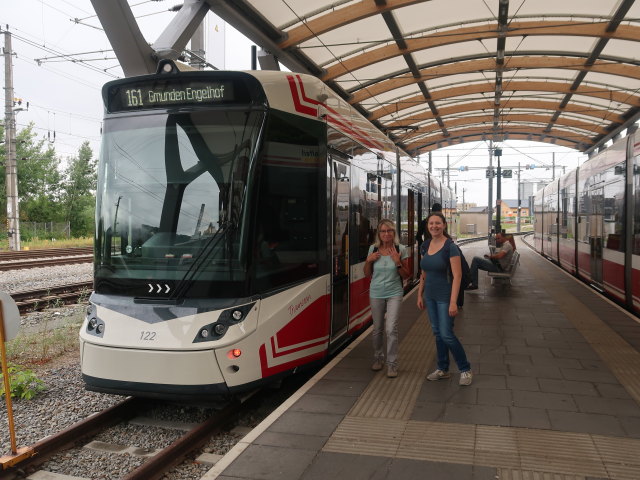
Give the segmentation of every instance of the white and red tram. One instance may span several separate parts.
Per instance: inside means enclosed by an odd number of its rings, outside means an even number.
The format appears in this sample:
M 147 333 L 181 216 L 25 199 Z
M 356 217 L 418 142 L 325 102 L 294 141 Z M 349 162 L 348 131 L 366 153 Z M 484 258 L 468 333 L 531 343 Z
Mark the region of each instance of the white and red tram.
M 640 133 L 636 131 L 613 143 L 610 147 L 594 156 L 577 169 L 565 174 L 536 193 L 534 200 L 535 232 L 535 249 L 564 268 L 589 283 L 632 311 L 640 314 Z
M 105 117 L 97 195 L 94 292 L 80 333 L 82 375 L 87 389 L 129 395 L 201 400 L 246 390 L 315 362 L 320 362 L 369 324 L 368 280 L 363 277 L 363 263 L 380 218 L 391 218 L 400 226 L 402 242 L 410 248 L 413 272 L 418 273 L 415 234 L 419 220 L 433 202 L 456 204 L 450 192 L 341 98 L 315 77 L 286 72 L 179 72 L 171 62 L 163 62 L 157 74 L 110 82 L 103 87 Z

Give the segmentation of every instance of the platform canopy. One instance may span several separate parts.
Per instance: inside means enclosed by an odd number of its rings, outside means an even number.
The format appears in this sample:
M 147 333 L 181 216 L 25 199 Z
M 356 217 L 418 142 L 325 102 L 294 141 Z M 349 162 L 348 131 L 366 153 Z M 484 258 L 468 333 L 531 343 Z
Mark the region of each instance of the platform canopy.
M 311 73 L 325 82 L 413 156 L 443 147 L 470 141 L 520 139 L 553 143 L 585 152 L 593 151 L 625 129 L 632 127 L 640 117 L 640 0 L 214 0 L 186 0 L 185 5 L 207 5 L 215 13 L 255 42 L 263 50 L 258 57 L 263 68 L 278 68 L 278 62 L 293 71 Z M 91 0 L 95 4 L 106 0 Z

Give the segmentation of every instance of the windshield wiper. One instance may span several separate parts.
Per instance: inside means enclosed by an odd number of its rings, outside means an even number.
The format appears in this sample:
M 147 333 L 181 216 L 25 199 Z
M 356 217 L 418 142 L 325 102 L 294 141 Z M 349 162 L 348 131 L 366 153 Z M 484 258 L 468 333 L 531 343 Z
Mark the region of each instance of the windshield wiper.
M 209 260 L 211 253 L 217 248 L 221 241 L 231 233 L 235 228 L 231 223 L 223 223 L 220 227 L 207 241 L 200 252 L 195 258 L 176 287 L 173 291 L 169 298 L 178 300 L 185 296 L 194 281 L 194 277 L 198 274 L 204 263 Z

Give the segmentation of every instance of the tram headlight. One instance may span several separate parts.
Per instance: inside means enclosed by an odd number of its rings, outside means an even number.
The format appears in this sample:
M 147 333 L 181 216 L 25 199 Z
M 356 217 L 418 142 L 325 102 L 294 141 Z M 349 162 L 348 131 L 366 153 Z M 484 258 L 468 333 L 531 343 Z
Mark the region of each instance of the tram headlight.
M 226 335 L 233 327 L 237 327 L 240 323 L 246 321 L 250 313 L 257 303 L 253 302 L 248 304 L 236 306 L 222 311 L 217 319 L 213 322 L 206 325 L 200 325 L 198 332 L 193 340 L 194 343 L 203 342 L 210 342 L 219 340 Z M 238 333 L 244 333 L 244 330 L 241 329 Z
M 86 333 L 95 336 L 102 337 L 105 330 L 105 323 L 96 316 L 92 315 L 89 319 L 87 323 Z

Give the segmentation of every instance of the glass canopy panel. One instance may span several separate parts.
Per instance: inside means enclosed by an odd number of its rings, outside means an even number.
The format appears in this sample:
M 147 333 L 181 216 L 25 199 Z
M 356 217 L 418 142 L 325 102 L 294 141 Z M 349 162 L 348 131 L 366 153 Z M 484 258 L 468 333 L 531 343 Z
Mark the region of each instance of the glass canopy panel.
M 448 0 L 445 4 L 436 1 L 426 2 L 406 7 L 395 11 L 394 15 L 401 27 L 402 32 L 406 35 L 411 32 L 422 31 L 426 29 L 432 29 L 437 26 L 454 25 L 475 21 L 480 18 L 494 18 L 497 14 L 498 0 L 491 0 L 484 2 L 479 2 L 464 0 Z
M 414 83 L 408 86 L 392 90 L 391 91 L 375 95 L 375 100 L 380 103 L 385 103 L 397 101 L 398 99 L 407 98 L 413 97 L 422 94 L 417 84 Z M 372 104 L 372 99 L 368 99 L 362 102 L 363 105 L 368 105 Z M 374 105 L 378 105 L 375 102 Z
M 439 110 L 456 107 L 465 102 L 471 103 L 469 112 L 442 116 L 446 119 L 454 119 L 476 114 L 478 103 L 487 102 L 487 111 L 493 111 L 497 40 L 495 36 L 459 42 L 454 38 L 461 29 L 478 28 L 478 38 L 485 32 L 495 32 L 497 27 L 499 0 L 430 0 L 396 8 L 393 1 L 376 7 L 374 2 L 336 0 L 332 1 L 284 0 L 236 0 L 252 4 L 274 27 L 297 36 L 306 29 L 317 28 L 319 37 L 308 38 L 300 45 L 289 45 L 284 51 L 294 53 L 298 48 L 314 67 L 327 68 L 355 55 L 375 55 L 382 45 L 397 46 L 391 32 L 394 27 L 410 41 L 420 38 L 439 39 L 450 37 L 455 43 L 412 52 L 407 55 L 418 69 L 464 67 L 465 62 L 477 62 L 477 71 L 462 70 L 432 77 L 425 83 L 432 94 L 447 93 L 460 86 L 487 84 L 484 90 L 476 88 L 475 93 L 448 98 L 436 98 L 435 103 Z M 595 37 L 568 35 L 536 35 L 533 29 L 525 36 L 507 36 L 501 108 L 509 108 L 509 114 L 531 112 L 539 116 L 543 110 L 552 115 L 568 90 L 552 91 L 560 86 L 571 85 L 578 76 L 579 68 L 592 53 L 599 39 Z M 640 76 L 633 71 L 640 55 L 639 41 L 609 39 L 600 58 L 619 59 L 621 64 L 630 61 L 628 76 L 605 71 L 588 73 L 578 89 L 584 93 L 572 95 L 562 118 L 582 119 L 590 123 L 598 122 L 597 117 L 571 111 L 584 104 L 586 109 L 610 110 L 612 116 L 601 123 L 613 130 L 620 121 L 620 114 L 633 115 L 632 104 L 621 104 L 619 99 L 611 101 L 585 94 L 588 88 L 608 89 L 615 92 L 626 91 L 634 96 Z M 618 0 L 538 0 L 510 2 L 508 13 L 510 26 L 525 22 L 542 26 L 549 21 L 566 22 L 569 34 L 570 22 L 582 22 L 588 24 L 610 20 L 622 3 Z M 394 58 L 371 64 L 337 79 L 341 88 L 355 93 L 366 85 L 373 89 L 386 78 L 410 72 L 410 65 L 401 54 Z M 378 116 L 380 105 L 420 96 L 419 85 L 415 84 L 375 94 L 373 98 L 360 94 L 360 106 Z M 377 120 L 384 122 L 414 121 L 422 125 L 435 120 L 423 120 L 431 112 L 425 101 Z M 632 5 L 620 25 L 640 28 L 640 0 Z M 540 82 L 540 90 L 509 91 L 509 82 Z M 541 109 L 513 109 L 508 106 L 520 101 L 537 102 Z M 554 58 L 558 61 L 558 68 L 538 62 Z M 340 23 L 350 19 L 348 26 Z M 567 68 L 573 63 L 577 69 Z M 545 91 L 545 82 L 551 91 Z
M 637 91 L 640 84 L 639 79 L 597 72 L 590 72 L 585 76 L 585 81 L 592 83 L 596 83 L 604 85 L 608 85 L 611 90 L 624 89 L 628 90 L 631 95 L 638 95 Z M 640 73 L 640 69 L 636 72 Z
M 422 67 L 434 64 L 451 63 L 457 60 L 478 55 L 488 55 L 487 51 L 476 41 L 471 42 L 461 42 L 450 45 L 438 46 L 416 51 L 413 54 L 417 64 Z
M 538 0 L 534 2 L 519 2 L 517 10 L 517 14 L 523 16 L 538 15 L 544 17 L 552 17 L 555 15 L 572 14 L 575 16 L 585 15 L 592 16 L 595 10 L 601 16 L 610 15 L 618 2 L 617 0 L 598 0 L 594 1 L 576 0 L 564 0 L 560 1 L 554 0 Z M 509 13 L 511 15 L 515 13 L 511 7 Z
M 615 112 L 621 114 L 628 109 L 628 105 L 623 105 L 618 102 L 612 101 L 605 99 L 589 95 L 590 96 L 585 95 L 575 94 L 573 95 L 576 97 L 575 101 L 579 101 L 593 105 L 601 109 L 607 110 L 611 112 Z
M 526 37 L 518 37 L 518 45 L 516 49 L 509 49 L 507 52 L 507 57 L 510 53 L 515 51 L 519 53 L 536 52 L 539 54 L 546 54 L 550 55 L 557 54 L 563 54 L 568 52 L 585 53 L 591 52 L 595 43 L 594 37 L 590 37 L 570 35 L 530 35 Z
M 319 35 L 319 43 L 328 48 L 322 48 L 304 49 L 305 53 L 319 65 L 326 67 L 336 64 L 341 59 L 348 58 L 378 47 L 381 41 L 392 41 L 392 37 L 382 17 L 374 16 L 335 29 L 328 33 Z
M 349 74 L 340 77 L 341 81 L 344 78 L 355 78 L 362 83 L 366 83 L 370 80 L 380 78 L 380 72 L 399 72 L 406 71 L 407 67 L 405 60 L 401 57 L 395 57 L 381 62 L 375 63 L 369 66 L 355 70 Z
M 637 42 L 625 40 L 611 39 L 603 49 L 602 56 L 611 56 L 623 59 L 631 59 L 636 61 L 640 60 L 640 49 Z
M 578 72 L 577 70 L 563 69 L 551 69 L 539 68 L 525 69 L 521 69 L 504 72 L 503 77 L 503 85 L 510 81 L 532 81 L 557 80 L 562 82 L 571 81 L 576 77 Z
M 290 28 L 297 26 L 304 20 L 312 20 L 318 16 L 330 11 L 334 8 L 348 8 L 355 4 L 359 3 L 358 0 L 345 1 L 341 0 L 330 1 L 318 0 L 311 2 L 307 0 L 248 0 L 247 3 L 249 3 L 274 25 L 281 29 L 285 26 L 292 26 Z

